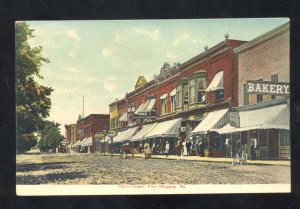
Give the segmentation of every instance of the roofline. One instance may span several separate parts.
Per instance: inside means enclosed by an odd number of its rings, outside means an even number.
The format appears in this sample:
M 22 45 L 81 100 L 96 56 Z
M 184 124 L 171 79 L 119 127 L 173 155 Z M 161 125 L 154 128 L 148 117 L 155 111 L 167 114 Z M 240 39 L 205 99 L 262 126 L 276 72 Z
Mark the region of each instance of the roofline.
M 257 37 L 242 45 L 234 49 L 234 53 L 238 53 L 237 54 L 242 52 L 263 42 L 268 40 L 278 35 L 279 35 L 284 32 L 288 31 L 290 28 L 290 22 L 287 22 Z

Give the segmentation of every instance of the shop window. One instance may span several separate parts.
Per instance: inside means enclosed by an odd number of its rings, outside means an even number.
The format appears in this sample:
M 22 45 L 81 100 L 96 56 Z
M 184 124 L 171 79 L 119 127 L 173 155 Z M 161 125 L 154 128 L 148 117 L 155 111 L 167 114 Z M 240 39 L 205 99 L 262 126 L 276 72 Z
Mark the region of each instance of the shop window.
M 290 146 L 290 131 L 284 130 L 280 130 L 280 146 Z
M 278 83 L 278 74 L 273 74 L 275 75 L 271 75 L 271 82 L 274 83 Z M 276 99 L 276 95 L 271 95 L 271 100 L 275 100 Z
M 161 114 L 163 115 L 167 113 L 167 98 L 163 99 L 161 101 Z
M 189 103 L 192 104 L 190 103 L 195 103 L 195 79 L 191 79 L 190 81 L 189 79 Z
M 213 150 L 221 150 L 225 149 L 224 146 L 225 141 L 225 137 L 222 135 L 221 135 L 215 134 L 217 135 L 212 135 L 212 139 L 211 144 Z
M 267 147 L 268 145 L 268 135 L 267 130 L 259 130 L 258 145 L 261 147 Z
M 224 99 L 224 90 L 222 89 L 218 89 L 220 90 L 216 90 L 215 93 L 215 100 L 218 101 Z
M 244 91 L 244 105 L 249 105 L 249 94 L 247 92 L 246 84 L 243 85 Z
M 175 112 L 176 108 L 176 96 L 171 96 L 171 112 Z

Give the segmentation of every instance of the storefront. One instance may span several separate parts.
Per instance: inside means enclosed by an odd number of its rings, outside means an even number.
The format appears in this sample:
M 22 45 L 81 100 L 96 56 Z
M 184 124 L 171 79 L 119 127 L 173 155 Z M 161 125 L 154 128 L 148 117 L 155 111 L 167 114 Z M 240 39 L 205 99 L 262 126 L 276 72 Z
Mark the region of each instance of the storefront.
M 175 145 L 179 136 L 180 136 L 180 132 L 182 119 L 178 118 L 179 119 L 175 119 L 157 123 L 157 124 L 142 138 L 148 141 L 150 148 L 152 148 L 155 146 L 157 147 L 156 152 L 157 150 L 157 154 L 163 154 L 165 149 L 166 142 L 168 141 L 170 148 L 170 153 L 171 155 L 174 151 Z
M 205 117 L 199 124 L 191 133 L 192 136 L 198 135 L 202 135 L 201 136 L 204 141 L 205 147 L 205 154 L 206 156 L 215 157 L 224 157 L 225 155 L 225 147 L 224 149 L 225 137 L 222 135 L 220 135 L 213 131 L 211 130 L 213 129 L 220 128 L 222 127 L 229 122 L 229 109 L 227 108 L 225 109 L 219 110 L 211 112 L 208 113 Z
M 230 114 L 230 123 L 219 129 L 214 129 L 210 130 L 225 136 L 229 136 L 232 140 L 233 146 L 240 139 L 241 146 L 248 154 L 250 157 L 250 152 L 249 145 L 251 136 L 257 138 L 258 147 L 257 152 L 258 159 L 290 159 L 290 109 L 287 100 L 278 100 L 272 102 L 245 107 L 237 108 L 233 108 Z

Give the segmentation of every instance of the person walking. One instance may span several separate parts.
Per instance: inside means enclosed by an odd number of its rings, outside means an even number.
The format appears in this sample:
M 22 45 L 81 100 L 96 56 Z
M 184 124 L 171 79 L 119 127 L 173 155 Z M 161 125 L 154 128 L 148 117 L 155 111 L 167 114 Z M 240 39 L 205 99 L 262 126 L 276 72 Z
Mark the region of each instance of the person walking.
M 187 141 L 186 145 L 187 149 L 187 156 L 191 155 L 190 154 L 191 146 L 192 141 L 191 143 L 192 139 L 191 136 Z
M 165 150 L 166 157 L 168 157 L 170 146 L 168 141 L 166 141 Z
M 250 148 L 251 160 L 255 160 L 257 159 L 256 156 L 257 140 L 256 138 L 253 133 L 252 136 L 250 140 Z
M 225 140 L 225 148 L 226 158 L 230 158 L 231 156 L 231 140 L 228 135 L 227 138 Z

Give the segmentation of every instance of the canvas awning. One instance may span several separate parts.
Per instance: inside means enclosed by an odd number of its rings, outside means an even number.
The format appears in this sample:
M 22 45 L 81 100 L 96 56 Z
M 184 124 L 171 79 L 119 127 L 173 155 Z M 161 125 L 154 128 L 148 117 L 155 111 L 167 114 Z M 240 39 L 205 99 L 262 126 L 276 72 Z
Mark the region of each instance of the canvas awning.
M 130 140 L 130 139 L 137 131 L 137 127 L 133 127 L 131 128 L 130 128 L 121 132 L 119 132 L 117 136 L 113 139 L 113 143 L 121 142 L 126 140 Z
M 176 94 L 176 88 L 175 88 L 170 92 L 170 96 L 175 96 Z
M 75 147 L 80 145 L 78 144 L 82 142 L 79 140 L 77 141 L 75 141 L 77 142 L 73 144 L 72 147 Z
M 240 124 L 239 127 L 234 127 L 229 124 L 228 124 L 222 128 L 213 130 L 221 134 L 243 131 L 259 129 L 282 129 L 289 130 L 290 128 L 290 112 L 289 108 L 287 104 L 282 104 L 280 105 L 272 106 L 255 110 L 239 111 Z
M 229 122 L 229 117 L 228 114 L 227 114 L 229 109 L 228 108 L 226 109 L 219 110 L 217 111 L 209 112 L 208 114 L 200 123 L 191 133 L 192 134 L 205 134 L 211 129 L 218 128 L 222 127 Z
M 223 71 L 221 71 L 217 73 L 214 77 L 210 84 L 207 88 L 206 90 L 207 92 L 214 91 L 221 89 L 223 89 Z
M 117 135 L 117 137 L 116 135 L 113 139 L 113 143 L 115 143 L 120 142 L 123 137 L 123 136 L 125 132 L 125 130 L 123 131 L 119 131 Z
M 92 137 L 90 137 L 86 138 L 87 139 L 83 142 L 82 142 L 81 146 L 85 147 L 86 146 L 92 146 Z
M 143 107 L 141 111 L 143 113 L 151 112 L 153 109 L 154 108 L 156 99 L 154 98 L 150 98 L 152 99 L 148 99 Z
M 127 120 L 127 113 L 126 112 L 122 114 L 119 120 L 119 121 L 124 122 L 128 121 Z
M 162 137 L 178 137 L 179 131 L 179 129 L 181 125 L 181 118 L 177 118 L 179 119 L 175 119 L 163 122 L 158 123 L 149 133 L 145 135 L 145 139 L 149 138 Z
M 154 124 L 149 124 L 143 125 L 142 129 L 138 132 L 129 140 L 134 141 L 142 140 L 146 134 L 147 134 L 158 124 L 156 123 L 152 123 Z
M 82 139 L 77 145 L 78 146 L 82 146 L 82 144 L 88 139 L 86 138 Z
M 127 129 L 124 134 L 122 141 L 129 140 L 130 140 L 133 135 L 136 134 L 136 133 L 138 129 L 138 127 L 133 127 L 128 129 Z
M 145 103 L 146 102 L 142 103 L 134 113 L 135 114 L 139 114 L 143 107 L 144 107 Z
M 160 99 L 162 100 L 167 98 L 169 96 L 167 95 L 169 94 L 165 93 L 161 95 Z

